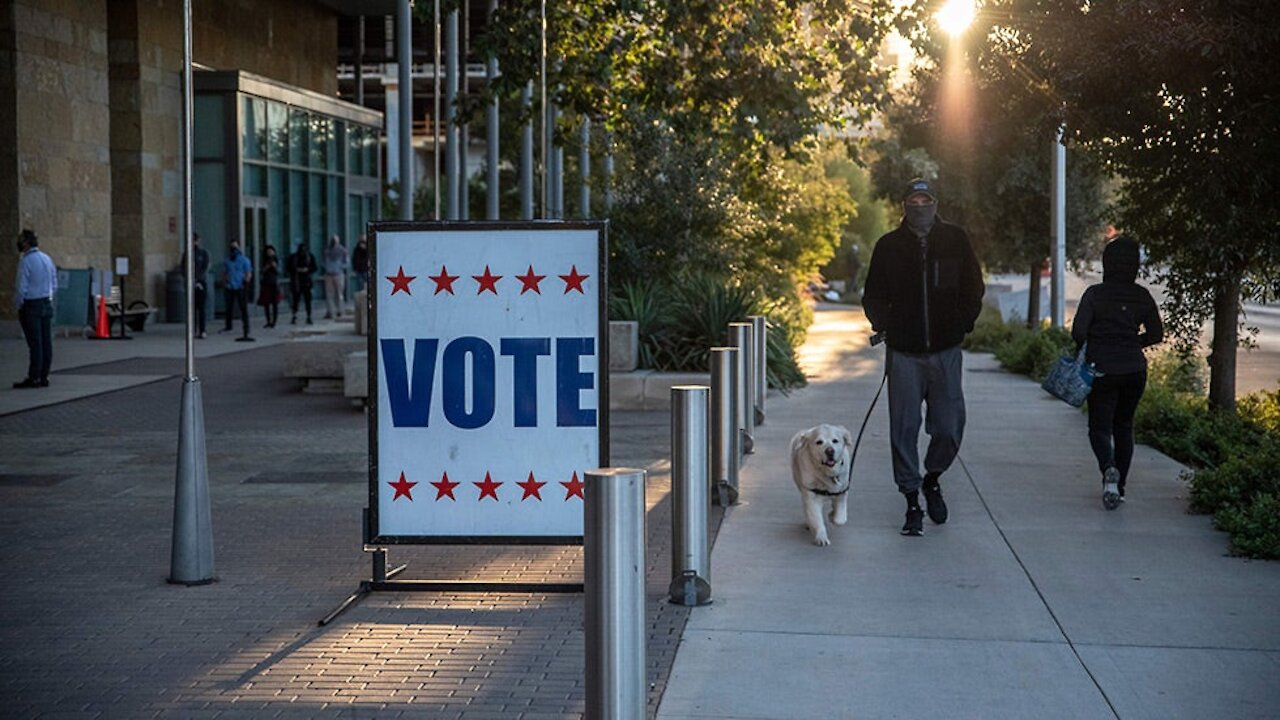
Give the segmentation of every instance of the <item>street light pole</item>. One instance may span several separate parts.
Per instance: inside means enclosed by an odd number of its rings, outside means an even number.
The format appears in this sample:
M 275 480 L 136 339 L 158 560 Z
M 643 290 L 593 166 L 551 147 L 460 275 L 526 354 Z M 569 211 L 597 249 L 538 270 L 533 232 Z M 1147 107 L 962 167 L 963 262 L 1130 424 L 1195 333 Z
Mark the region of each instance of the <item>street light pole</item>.
M 1051 208 L 1051 220 L 1053 243 L 1052 251 L 1051 306 L 1051 323 L 1053 327 L 1062 328 L 1065 323 L 1065 259 L 1066 225 L 1065 217 L 1066 203 L 1065 193 L 1066 171 L 1065 125 L 1060 125 L 1053 144 L 1052 169 L 1053 184 Z

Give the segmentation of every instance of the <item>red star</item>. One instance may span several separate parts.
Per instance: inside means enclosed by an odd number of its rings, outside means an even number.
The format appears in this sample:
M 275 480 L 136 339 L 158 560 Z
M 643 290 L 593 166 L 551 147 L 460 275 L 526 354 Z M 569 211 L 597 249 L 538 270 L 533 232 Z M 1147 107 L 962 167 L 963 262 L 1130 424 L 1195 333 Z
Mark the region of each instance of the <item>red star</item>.
M 530 265 L 525 276 L 518 275 L 514 276 L 521 281 L 523 286 L 521 290 L 521 296 L 527 291 L 532 290 L 536 293 L 540 294 L 538 283 L 546 277 L 545 275 L 535 275 L 531 265 Z
M 446 472 L 444 472 L 440 481 L 428 483 L 437 488 L 437 501 L 447 496 L 449 499 L 457 501 L 453 493 L 453 489 L 461 483 L 450 481 Z
M 579 479 L 576 470 L 572 476 L 571 481 L 567 482 L 562 481 L 559 483 L 567 489 L 565 500 L 567 501 L 576 495 L 579 499 L 584 499 L 583 491 L 584 485 Z
M 521 499 L 522 501 L 532 496 L 540 501 L 542 500 L 539 492 L 541 487 L 547 484 L 546 482 L 540 482 L 536 481 L 531 471 L 526 482 L 515 483 L 525 491 Z
M 487 289 L 496 295 L 496 282 L 504 276 L 497 276 L 492 274 L 488 265 L 486 265 L 484 274 L 481 276 L 472 276 L 479 284 L 477 295 L 481 294 Z
M 399 266 L 398 275 L 385 277 L 394 284 L 391 294 L 393 296 L 397 293 L 403 291 L 406 295 L 411 295 L 409 284 L 418 276 L 408 276 L 404 274 L 403 266 Z
M 454 294 L 452 284 L 459 276 L 448 274 L 446 266 L 442 265 L 440 274 L 436 276 L 427 276 L 437 285 L 433 295 L 438 295 L 440 292 L 445 291 L 452 295 Z
M 418 484 L 417 482 L 407 482 L 404 472 L 401 472 L 400 477 L 398 482 L 389 482 L 388 484 L 395 489 L 395 493 L 393 497 L 393 501 L 403 496 L 412 501 L 411 488 Z
M 565 294 L 568 294 L 571 289 L 576 289 L 580 294 L 585 294 L 581 283 L 591 276 L 579 274 L 574 264 L 569 275 L 560 275 L 559 277 L 566 283 Z
M 496 502 L 498 499 L 496 491 L 498 487 L 505 483 L 492 481 L 490 474 L 488 471 L 483 482 L 473 482 L 480 490 L 480 494 L 478 500 L 482 500 L 487 496 L 491 496 Z

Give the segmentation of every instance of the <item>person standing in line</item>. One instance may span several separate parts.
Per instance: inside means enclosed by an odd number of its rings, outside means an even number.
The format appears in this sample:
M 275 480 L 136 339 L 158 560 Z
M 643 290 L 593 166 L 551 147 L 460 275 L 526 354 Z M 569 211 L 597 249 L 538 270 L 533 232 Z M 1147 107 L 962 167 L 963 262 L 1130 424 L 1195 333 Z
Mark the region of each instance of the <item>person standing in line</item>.
M 1114 511 L 1125 498 L 1125 488 L 1134 450 L 1133 418 L 1146 385 L 1147 364 L 1143 349 L 1163 341 L 1163 326 L 1157 306 L 1149 291 L 1135 282 L 1141 264 L 1139 243 L 1120 234 L 1105 246 L 1103 254 L 1103 281 L 1087 288 L 1080 300 L 1072 326 L 1072 337 L 1078 346 L 1085 346 L 1086 358 L 1101 374 L 1095 378 L 1088 400 L 1089 439 L 1102 476 L 1104 508 Z
M 24 228 L 17 241 L 17 249 L 21 256 L 17 269 L 14 296 L 18 311 L 20 323 L 28 347 L 29 363 L 26 379 L 13 383 L 14 389 L 28 389 L 48 387 L 52 360 L 52 329 L 53 307 L 52 302 L 57 290 L 57 271 L 52 259 L 38 248 L 38 236 L 32 231 Z
M 197 233 L 193 233 L 192 239 L 194 248 L 194 270 L 193 291 L 195 323 L 195 338 L 202 339 L 206 337 L 206 315 L 205 310 L 208 276 L 211 261 L 209 252 L 201 246 L 201 236 Z M 185 273 L 187 259 L 185 250 L 180 263 Z
M 305 241 L 298 241 L 296 252 L 289 255 L 286 264 L 286 272 L 290 282 L 291 292 L 291 309 L 292 313 L 291 324 L 296 324 L 300 300 L 305 302 L 306 318 L 306 324 L 313 324 L 312 317 L 312 293 L 313 281 L 312 277 L 317 270 L 317 262 Z
M 367 239 L 366 235 L 361 234 L 354 249 L 353 249 L 351 258 L 352 270 L 354 275 L 355 291 L 356 293 L 363 291 L 367 285 L 367 280 L 369 257 Z
M 911 180 L 903 197 L 904 219 L 898 228 L 880 238 L 874 248 L 862 297 L 863 307 L 874 331 L 885 336 L 892 461 L 895 483 L 908 504 L 902 534 L 915 537 L 923 534 L 923 514 L 918 499 L 922 489 L 930 519 L 938 525 L 946 522 L 949 514 L 940 487 L 940 477 L 955 459 L 962 440 L 966 417 L 962 383 L 962 339 L 971 331 L 980 312 L 985 288 L 981 269 L 965 231 L 937 217 L 937 197 L 929 181 Z M 918 450 L 922 403 L 927 405 L 925 428 L 930 440 L 921 477 Z
M 345 300 L 344 295 L 348 253 L 346 248 L 341 242 L 339 236 L 335 234 L 331 238 L 329 244 L 325 250 L 324 259 L 326 310 L 325 318 L 341 318 Z
M 280 270 L 277 252 L 273 245 L 268 244 L 264 250 L 259 297 L 256 303 L 264 308 L 265 323 L 264 328 L 273 328 L 278 320 L 279 304 L 282 298 L 279 283 Z
M 252 265 L 248 258 L 241 252 L 239 242 L 233 239 L 230 245 L 229 257 L 224 261 L 224 274 L 226 286 L 226 295 L 225 326 L 223 332 L 232 331 L 236 309 L 239 308 L 243 321 L 243 334 L 239 341 L 251 341 L 249 324 L 248 303 L 246 295 L 247 289 L 252 279 Z

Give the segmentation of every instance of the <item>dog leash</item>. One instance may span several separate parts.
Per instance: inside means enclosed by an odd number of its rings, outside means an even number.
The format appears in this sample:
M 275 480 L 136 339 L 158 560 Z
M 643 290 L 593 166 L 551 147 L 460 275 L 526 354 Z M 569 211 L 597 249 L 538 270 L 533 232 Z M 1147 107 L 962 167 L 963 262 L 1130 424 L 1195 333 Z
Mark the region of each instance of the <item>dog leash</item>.
M 852 472 L 861 441 L 870 417 L 876 406 L 886 383 L 888 370 L 887 356 L 883 372 L 878 389 L 869 406 L 863 420 L 850 457 L 846 489 L 852 485 Z M 881 344 L 884 340 L 883 333 L 876 333 L 869 339 L 872 347 Z

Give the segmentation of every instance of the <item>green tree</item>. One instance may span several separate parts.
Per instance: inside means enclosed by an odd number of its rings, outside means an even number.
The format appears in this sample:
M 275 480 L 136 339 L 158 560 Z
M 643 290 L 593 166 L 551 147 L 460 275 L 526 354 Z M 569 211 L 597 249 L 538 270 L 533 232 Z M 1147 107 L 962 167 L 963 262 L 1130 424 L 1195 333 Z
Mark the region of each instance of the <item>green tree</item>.
M 1280 187 L 1280 76 L 1274 70 L 1273 54 L 1280 45 L 1280 5 L 1242 0 L 1190 0 L 1173 5 L 1155 0 L 1091 3 L 1068 0 L 994 0 L 985 10 L 990 48 L 1020 70 L 1021 83 L 1009 82 L 1026 96 L 1052 94 L 1072 140 L 1104 160 L 1123 180 L 1116 205 L 1121 227 L 1143 243 L 1169 293 L 1165 307 L 1168 325 L 1186 347 L 1196 345 L 1205 320 L 1212 318 L 1209 401 L 1214 408 L 1234 411 L 1236 362 L 1242 301 L 1275 295 L 1280 268 L 1280 204 L 1274 199 Z

